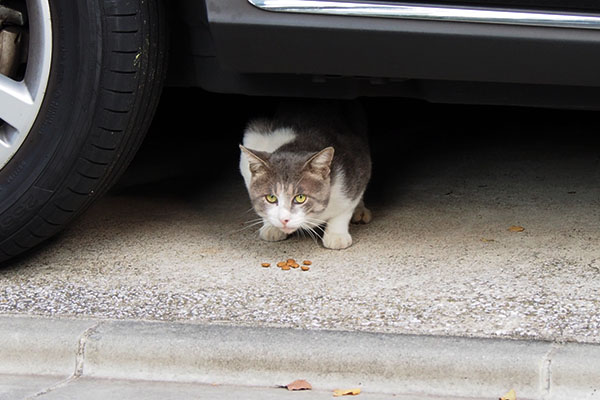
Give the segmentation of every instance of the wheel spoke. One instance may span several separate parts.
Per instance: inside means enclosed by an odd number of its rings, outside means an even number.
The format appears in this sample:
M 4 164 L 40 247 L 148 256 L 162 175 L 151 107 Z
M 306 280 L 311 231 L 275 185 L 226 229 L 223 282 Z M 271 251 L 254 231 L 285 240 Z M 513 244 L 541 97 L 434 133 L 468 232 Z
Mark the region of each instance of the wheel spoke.
M 3 75 L 0 75 L 0 119 L 14 128 L 17 132 L 21 132 L 27 129 L 35 115 L 37 111 L 32 98 L 26 85 L 22 82 L 15 81 Z
M 0 127 L 0 170 L 4 165 L 3 160 L 7 160 L 14 152 L 14 144 L 16 136 L 18 136 L 18 132 L 12 127 L 9 125 L 5 124 Z

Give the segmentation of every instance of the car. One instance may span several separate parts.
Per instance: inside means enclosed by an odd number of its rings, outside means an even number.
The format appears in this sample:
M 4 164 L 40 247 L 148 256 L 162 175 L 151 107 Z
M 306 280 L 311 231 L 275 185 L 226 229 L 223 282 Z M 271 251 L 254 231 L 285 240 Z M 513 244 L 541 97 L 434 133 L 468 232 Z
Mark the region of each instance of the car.
M 58 233 L 112 186 L 129 164 L 143 140 L 164 87 L 198 87 L 208 92 L 262 96 L 350 99 L 360 97 L 403 97 L 441 103 L 487 104 L 586 109 L 600 109 L 600 3 L 589 0 L 432 0 L 411 1 L 263 0 L 81 0 L 0 0 L 0 262 L 9 260 Z

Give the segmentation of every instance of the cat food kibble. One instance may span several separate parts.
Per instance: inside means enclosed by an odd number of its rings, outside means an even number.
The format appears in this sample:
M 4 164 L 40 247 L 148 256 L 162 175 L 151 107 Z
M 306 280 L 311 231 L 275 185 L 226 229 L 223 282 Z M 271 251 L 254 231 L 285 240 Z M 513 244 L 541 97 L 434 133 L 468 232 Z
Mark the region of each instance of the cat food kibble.
M 290 258 L 285 261 L 280 261 L 275 264 L 278 267 L 283 270 L 289 270 L 293 268 L 296 269 L 301 268 L 302 271 L 307 271 L 311 268 L 307 267 L 313 263 L 309 260 L 304 260 L 301 265 L 292 258 Z M 272 266 L 271 263 L 265 262 L 260 265 L 265 268 Z

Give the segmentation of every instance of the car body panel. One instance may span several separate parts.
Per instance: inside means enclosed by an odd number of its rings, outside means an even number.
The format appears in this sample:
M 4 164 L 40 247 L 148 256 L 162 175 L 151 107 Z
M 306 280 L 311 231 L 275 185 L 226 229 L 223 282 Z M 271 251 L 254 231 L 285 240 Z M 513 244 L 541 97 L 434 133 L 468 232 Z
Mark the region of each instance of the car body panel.
M 293 95 L 293 96 L 356 97 L 361 95 L 407 96 L 429 100 L 500 104 L 546 105 L 559 107 L 597 108 L 600 93 L 600 29 L 276 12 L 260 9 L 246 0 L 205 0 L 202 24 L 194 22 L 194 16 L 186 16 L 189 26 L 196 25 L 190 43 L 202 43 L 203 47 L 190 48 L 192 70 L 180 76 L 179 84 L 196 84 L 212 91 L 253 95 Z M 187 83 L 181 77 L 188 76 Z

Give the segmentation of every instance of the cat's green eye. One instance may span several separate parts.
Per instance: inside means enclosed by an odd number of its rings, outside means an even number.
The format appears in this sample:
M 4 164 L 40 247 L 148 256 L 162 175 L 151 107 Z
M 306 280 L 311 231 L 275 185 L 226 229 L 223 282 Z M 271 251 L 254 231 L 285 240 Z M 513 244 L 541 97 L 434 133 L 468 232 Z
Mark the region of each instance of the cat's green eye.
M 307 196 L 303 194 L 299 194 L 294 197 L 294 202 L 300 204 L 304 203 L 306 201 L 307 197 Z
M 272 204 L 277 202 L 277 196 L 276 196 L 272 194 L 268 194 L 270 195 L 266 195 L 265 198 L 268 201 L 266 202 L 272 203 Z

